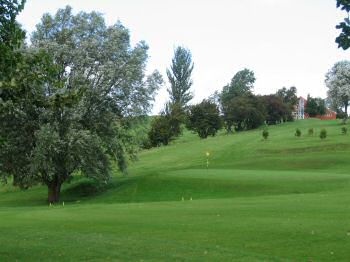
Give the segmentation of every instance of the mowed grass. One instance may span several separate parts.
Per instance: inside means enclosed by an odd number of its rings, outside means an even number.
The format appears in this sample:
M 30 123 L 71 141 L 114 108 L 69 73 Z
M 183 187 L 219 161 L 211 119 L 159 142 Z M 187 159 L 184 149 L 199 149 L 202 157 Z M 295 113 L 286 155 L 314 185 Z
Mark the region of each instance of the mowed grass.
M 21 191 L 9 185 L 0 186 L 0 261 L 37 261 L 41 260 L 90 261 L 287 261 L 350 261 L 350 136 L 341 134 L 341 124 L 337 121 L 323 121 L 311 119 L 269 127 L 270 136 L 267 141 L 262 141 L 261 130 L 257 130 L 228 135 L 223 132 L 216 137 L 201 140 L 194 135 L 187 132 L 171 145 L 141 152 L 138 161 L 131 165 L 127 178 L 117 173 L 108 186 L 98 186 L 86 179 L 77 178 L 64 187 L 62 194 L 64 205 L 46 206 L 46 188 L 38 186 L 26 191 Z M 317 136 L 321 128 L 327 128 L 328 136 L 324 141 Z M 300 128 L 303 134 L 300 138 L 294 136 L 295 128 Z M 314 128 L 316 133 L 312 136 L 307 135 L 308 128 Z M 206 167 L 206 152 L 210 152 L 209 167 Z

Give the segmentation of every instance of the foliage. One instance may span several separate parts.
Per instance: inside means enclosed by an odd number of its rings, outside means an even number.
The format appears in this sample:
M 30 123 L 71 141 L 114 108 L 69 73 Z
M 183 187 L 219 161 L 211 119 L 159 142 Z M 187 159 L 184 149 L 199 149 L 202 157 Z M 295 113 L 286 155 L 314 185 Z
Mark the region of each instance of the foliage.
M 148 131 L 148 136 L 151 146 L 156 147 L 162 145 L 168 145 L 170 141 L 174 139 L 174 136 L 173 131 L 171 127 L 170 118 L 168 115 L 161 114 L 161 115 L 154 118 L 151 124 L 151 127 L 149 133 Z
M 320 133 L 320 137 L 321 139 L 325 139 L 327 137 L 327 133 L 326 129 L 322 128 L 324 129 L 321 129 Z
M 348 130 L 347 127 L 342 127 L 341 130 L 342 134 L 345 135 L 346 135 Z
M 187 49 L 183 47 L 179 46 L 174 50 L 174 56 L 172 60 L 171 68 L 166 71 L 170 85 L 170 89 L 168 89 L 168 94 L 169 92 L 171 104 L 178 104 L 182 108 L 186 106 L 189 101 L 193 98 L 193 96 L 190 91 L 190 89 L 193 83 L 191 76 L 194 66 L 192 60 L 191 52 Z
M 314 117 L 318 115 L 323 115 L 326 113 L 326 109 L 325 102 L 322 98 L 314 98 L 309 95 L 308 95 L 305 109 L 305 113 L 308 113 L 310 117 Z
M 7 111 L 2 114 L 2 136 L 7 136 L 1 152 L 9 156 L 1 166 L 7 176 L 13 175 L 15 184 L 25 188 L 39 182 L 48 186 L 48 201 L 58 202 L 62 184 L 71 178 L 74 171 L 80 171 L 86 176 L 107 182 L 109 178 L 111 160 L 115 160 L 122 171 L 126 171 L 128 157 L 134 157 L 135 147 L 129 129 L 129 119 L 148 112 L 155 92 L 161 83 L 161 76 L 156 72 L 146 78 L 144 73 L 147 59 L 147 45 L 142 42 L 131 48 L 129 32 L 120 23 L 107 27 L 101 14 L 95 12 L 72 14 L 72 9 L 68 6 L 57 11 L 56 15 L 45 14 L 32 37 L 32 46 L 25 53 L 25 61 L 20 78 L 6 100 Z M 20 168 L 15 166 L 21 161 Z
M 255 80 L 254 72 L 248 69 L 243 69 L 235 74 L 230 83 L 223 87 L 223 89 L 220 95 L 220 100 L 224 123 L 227 130 L 230 133 L 233 127 L 238 131 L 247 129 L 251 129 L 259 126 L 265 121 L 265 110 L 263 104 L 252 93 L 252 91 Z
M 343 118 L 341 121 L 341 125 L 346 125 L 347 123 L 348 118 Z
M 350 2 L 347 0 L 337 0 L 337 8 L 339 8 L 342 10 L 347 12 L 347 18 L 344 19 L 344 21 L 339 23 L 336 27 L 337 29 L 341 29 L 341 32 L 335 41 L 338 45 L 338 48 L 342 48 L 345 50 L 349 48 L 350 46 L 350 23 L 349 16 L 350 6 Z
M 223 90 L 222 90 L 220 99 L 223 106 L 230 102 L 233 98 L 237 97 L 251 94 L 254 84 L 256 79 L 253 71 L 250 70 L 245 68 L 235 74 L 230 83 L 223 87 Z
M 177 137 L 182 133 L 182 125 L 185 121 L 186 116 L 184 111 L 179 104 L 175 104 L 167 103 L 164 110 L 161 112 L 160 116 L 156 117 L 151 123 L 151 127 L 148 133 L 148 137 L 151 147 L 154 147 L 162 145 L 168 145 L 169 142 L 173 140 Z
M 314 134 L 314 129 L 313 128 L 309 128 L 308 130 L 308 134 L 309 136 L 313 136 Z
M 232 133 L 232 126 L 237 131 L 247 130 L 256 128 L 263 124 L 266 118 L 266 114 L 265 107 L 261 100 L 257 97 L 253 95 L 247 95 L 245 96 L 239 96 L 232 99 L 226 102 L 222 105 L 223 117 L 227 131 Z
M 188 113 L 188 120 L 186 124 L 187 128 L 197 133 L 200 138 L 206 138 L 210 135 L 211 136 L 215 136 L 218 131 L 222 126 L 221 120 L 220 118 L 218 106 L 214 103 L 208 100 L 203 100 L 202 102 L 196 105 L 191 106 Z
M 288 104 L 292 106 L 295 106 L 297 103 L 298 102 L 297 91 L 296 87 L 293 86 L 288 89 L 285 87 L 282 88 L 277 91 L 276 94 L 279 98 L 280 97 L 285 104 Z
M 292 112 L 288 104 L 284 103 L 281 98 L 275 95 L 269 95 L 265 96 L 262 96 L 261 99 L 265 106 L 267 115 L 266 120 L 267 124 L 275 124 L 292 119 Z
M 346 122 L 348 116 L 347 115 L 347 114 L 340 109 L 337 109 L 336 112 L 336 118 L 338 119 L 342 119 Z
M 302 136 L 301 135 L 301 130 L 298 128 L 296 128 L 295 132 L 295 136 L 298 137 Z
M 288 89 L 284 87 L 276 92 L 276 96 L 281 98 L 283 102 L 287 107 L 289 112 L 288 111 L 287 117 L 287 121 L 293 121 L 293 118 L 292 113 L 294 110 L 294 109 L 298 102 L 297 91 L 296 87 L 293 86 Z
M 180 104 L 176 103 L 167 103 L 165 107 L 164 114 L 168 116 L 171 130 L 172 136 L 177 137 L 182 134 L 182 125 L 185 121 L 186 115 L 185 111 L 181 106 Z
M 151 145 L 149 140 L 148 133 L 149 132 L 152 120 L 150 116 L 144 115 L 140 115 L 142 116 L 129 117 L 126 119 L 124 119 L 125 130 L 127 133 L 130 140 L 130 143 L 135 146 L 135 151 L 139 151 L 139 149 L 147 149 L 151 148 Z
M 0 0 L 0 66 L 0 86 L 1 90 L 8 88 L 9 85 L 14 84 L 16 73 L 17 66 L 21 59 L 21 54 L 17 51 L 23 43 L 25 37 L 25 33 L 16 21 L 16 17 L 23 9 L 25 4 L 25 0 Z
M 327 73 L 325 82 L 328 89 L 328 98 L 330 102 L 331 106 L 333 110 L 341 110 L 343 107 L 347 116 L 347 109 L 349 104 L 350 96 L 350 61 L 345 60 L 336 63 Z
M 266 140 L 268 138 L 269 134 L 268 130 L 265 128 L 262 133 L 263 138 Z

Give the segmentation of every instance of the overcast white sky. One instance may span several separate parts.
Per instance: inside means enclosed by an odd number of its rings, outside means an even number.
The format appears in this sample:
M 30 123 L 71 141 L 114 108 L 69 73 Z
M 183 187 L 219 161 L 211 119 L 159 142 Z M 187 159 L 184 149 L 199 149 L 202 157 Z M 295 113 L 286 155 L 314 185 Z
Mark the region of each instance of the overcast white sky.
M 45 11 L 54 14 L 58 9 L 70 4 L 75 12 L 96 10 L 104 14 L 108 24 L 112 24 L 119 20 L 130 30 L 132 43 L 144 40 L 149 44 L 149 56 L 148 71 L 158 69 L 166 80 L 165 69 L 170 66 L 174 49 L 178 44 L 190 49 L 195 66 L 193 73 L 193 91 L 195 95 L 193 102 L 199 102 L 217 90 L 221 91 L 223 86 L 228 83 L 236 72 L 246 67 L 254 71 L 257 79 L 254 90 L 254 94 L 265 94 L 274 93 L 281 87 L 297 86 L 298 95 L 306 96 L 309 92 L 312 96 L 326 97 L 326 88 L 324 84 L 324 75 L 338 60 L 350 59 L 350 51 L 339 50 L 334 40 L 339 33 L 334 26 L 341 21 L 346 14 L 336 8 L 336 0 L 84 0 L 28 0 L 24 10 L 17 19 L 29 33 L 33 31 Z M 153 112 L 158 114 L 168 97 L 165 86 L 158 94 Z

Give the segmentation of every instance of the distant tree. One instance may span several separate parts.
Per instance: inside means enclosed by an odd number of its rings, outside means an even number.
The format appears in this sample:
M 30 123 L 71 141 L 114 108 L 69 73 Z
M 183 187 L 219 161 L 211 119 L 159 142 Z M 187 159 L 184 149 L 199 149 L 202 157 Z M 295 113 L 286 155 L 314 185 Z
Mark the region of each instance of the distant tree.
M 58 202 L 62 184 L 71 178 L 74 172 L 80 171 L 86 176 L 107 182 L 110 174 L 111 161 L 115 160 L 122 171 L 126 171 L 128 157 L 132 157 L 134 152 L 128 129 L 128 118 L 143 115 L 148 112 L 156 90 L 161 82 L 161 76 L 156 72 L 150 76 L 145 77 L 145 70 L 148 48 L 144 42 L 137 44 L 134 48 L 130 46 L 129 31 L 119 23 L 107 27 L 101 14 L 95 12 L 87 13 L 83 12 L 73 15 L 69 6 L 63 9 L 59 9 L 55 15 L 45 14 L 32 37 L 32 46 L 24 51 L 26 59 L 20 81 L 15 83 L 19 90 L 12 89 L 11 99 L 4 100 L 9 106 L 6 112 L 1 112 L 1 135 L 6 141 L 1 147 L 1 176 L 5 179 L 12 175 L 16 185 L 26 188 L 39 182 L 48 186 L 48 202 Z
M 326 113 L 326 109 L 325 102 L 322 98 L 314 98 L 309 95 L 308 95 L 305 109 L 305 113 L 309 114 L 310 117 L 314 117 L 318 115 L 323 115 Z
M 228 132 L 232 132 L 232 128 L 234 125 L 236 130 L 243 130 L 249 126 L 258 119 L 260 114 L 253 109 L 254 104 L 258 103 L 252 94 L 252 90 L 256 79 L 253 71 L 247 69 L 243 69 L 235 74 L 230 83 L 223 87 L 223 89 L 220 95 L 220 99 L 221 107 L 226 128 Z
M 336 27 L 337 29 L 341 29 L 341 32 L 335 41 L 338 45 L 338 48 L 342 48 L 345 50 L 349 48 L 350 46 L 350 22 L 349 18 L 350 4 L 349 0 L 339 0 L 335 1 L 337 2 L 336 6 L 342 10 L 347 12 L 347 16 L 344 20 L 344 22 L 340 22 Z
M 200 138 L 206 138 L 209 136 L 214 136 L 222 126 L 221 120 L 218 107 L 215 103 L 211 102 L 208 100 L 203 100 L 202 102 L 196 105 L 191 106 L 189 110 L 188 115 L 187 128 L 197 133 Z
M 175 49 L 174 54 L 170 68 L 166 70 L 169 82 L 170 82 L 170 87 L 168 90 L 170 97 L 170 104 L 176 104 L 180 105 L 180 108 L 184 108 L 187 104 L 193 97 L 190 91 L 190 89 L 193 83 L 191 76 L 194 66 L 192 59 L 191 52 L 187 49 L 180 46 Z
M 247 130 L 256 128 L 263 124 L 266 118 L 266 110 L 264 105 L 262 101 L 257 97 L 251 94 L 252 95 L 240 96 L 236 97 L 227 102 L 223 106 L 223 117 L 227 131 L 231 132 L 233 126 L 237 132 L 238 131 Z
M 185 120 L 185 113 L 188 102 L 193 98 L 193 96 L 190 90 L 193 83 L 191 76 L 194 66 L 192 59 L 191 51 L 178 45 L 174 52 L 174 56 L 170 68 L 166 70 L 167 76 L 171 86 L 167 90 L 170 96 L 170 100 L 167 104 L 165 109 L 168 116 L 170 115 L 171 127 L 174 132 L 171 132 L 174 137 L 179 136 L 182 132 L 181 126 Z
M 261 98 L 263 102 L 265 105 L 267 115 L 266 120 L 268 124 L 274 124 L 289 120 L 292 116 L 291 108 L 287 105 L 289 104 L 284 103 L 280 97 L 276 95 L 268 95 L 266 96 L 262 96 Z
M 296 87 L 293 86 L 288 89 L 284 87 L 276 92 L 276 95 L 281 98 L 284 104 L 286 104 L 290 112 L 288 115 L 288 119 L 285 120 L 292 121 L 293 119 L 293 117 L 291 113 L 292 111 L 293 113 L 294 109 L 298 102 L 297 91 Z
M 223 89 L 220 97 L 222 105 L 229 102 L 232 99 L 239 96 L 247 95 L 251 94 L 254 84 L 256 79 L 253 71 L 250 70 L 245 68 L 235 74 L 230 83 L 223 87 Z
M 336 110 L 343 107 L 346 115 L 348 115 L 347 110 L 349 104 L 350 96 L 350 61 L 339 61 L 327 72 L 325 82 L 328 89 L 328 99 L 333 107 L 332 109 Z

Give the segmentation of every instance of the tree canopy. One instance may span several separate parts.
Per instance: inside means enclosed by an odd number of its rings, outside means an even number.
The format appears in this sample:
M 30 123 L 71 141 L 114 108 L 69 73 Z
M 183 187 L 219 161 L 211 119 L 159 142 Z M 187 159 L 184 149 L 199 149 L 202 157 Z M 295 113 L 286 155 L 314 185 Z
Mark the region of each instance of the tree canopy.
M 21 60 L 20 52 L 18 52 L 18 48 L 20 47 L 23 42 L 25 37 L 25 33 L 16 21 L 16 16 L 22 11 L 24 7 L 25 1 L 9 0 L 0 0 L 0 67 L 0 86 L 2 93 L 11 86 L 11 82 L 14 83 L 13 77 L 16 71 L 17 67 Z
M 58 202 L 61 184 L 71 178 L 74 172 L 80 171 L 84 175 L 107 182 L 109 178 L 111 160 L 116 160 L 121 171 L 126 170 L 128 156 L 132 156 L 134 152 L 127 126 L 128 118 L 144 114 L 149 111 L 155 92 L 162 81 L 158 71 L 149 76 L 144 75 L 147 58 L 147 45 L 142 41 L 134 47 L 130 46 L 129 31 L 119 22 L 111 26 L 106 26 L 102 15 L 95 12 L 87 13 L 83 12 L 73 15 L 71 6 L 63 9 L 59 9 L 55 15 L 45 14 L 32 36 L 32 45 L 23 51 L 24 61 L 23 70 L 11 91 L 11 97 L 6 101 L 12 105 L 1 114 L 2 119 L 1 134 L 4 141 L 1 150 L 1 174 L 4 179 L 12 174 L 15 184 L 25 188 L 37 183 L 42 183 L 48 186 L 48 202 Z M 16 165 L 18 160 L 21 160 L 21 165 Z M 15 89 L 22 89 L 17 93 Z
M 188 115 L 188 120 L 186 124 L 187 128 L 197 133 L 200 138 L 206 138 L 210 135 L 215 136 L 218 130 L 222 127 L 218 106 L 211 101 L 207 100 L 203 100 L 201 103 L 191 106 Z
M 232 132 L 232 127 L 234 126 L 236 130 L 243 130 L 252 126 L 255 126 L 255 124 L 251 125 L 250 122 L 255 122 L 255 117 L 254 108 L 253 108 L 256 103 L 254 95 L 252 94 L 252 90 L 256 79 L 253 71 L 245 68 L 245 69 L 238 71 L 232 78 L 230 83 L 224 86 L 219 98 L 223 115 L 225 126 L 228 132 Z
M 344 20 L 344 21 L 339 23 L 336 27 L 336 28 L 341 30 L 341 32 L 335 41 L 338 45 L 339 49 L 340 47 L 345 50 L 349 48 L 350 46 L 350 22 L 349 17 L 350 5 L 350 1 L 348 0 L 337 0 L 336 2 L 336 6 L 342 10 L 347 12 L 347 16 Z
M 190 89 L 193 83 L 191 76 L 194 66 L 192 60 L 192 56 L 190 51 L 184 47 L 178 46 L 175 50 L 170 69 L 167 69 L 167 73 L 168 79 L 170 83 L 170 87 L 168 90 L 170 97 L 170 102 L 173 104 L 179 104 L 182 108 L 187 105 L 187 104 L 193 97 L 192 93 L 191 93 Z
M 288 89 L 285 87 L 284 87 L 280 89 L 276 92 L 276 95 L 281 98 L 284 103 L 290 105 L 288 106 L 292 107 L 296 105 L 298 101 L 297 92 L 297 88 L 293 86 Z
M 256 128 L 263 124 L 266 118 L 266 109 L 264 104 L 261 99 L 260 99 L 252 94 L 251 95 L 239 96 L 232 99 L 227 103 L 225 103 L 224 109 L 224 115 L 223 117 L 226 125 L 226 129 L 230 132 L 233 126 L 236 131 L 240 131 L 252 129 Z
M 322 98 L 315 98 L 308 95 L 305 109 L 305 113 L 308 113 L 310 117 L 314 117 L 318 115 L 323 115 L 326 113 L 326 109 L 325 102 Z
M 292 112 L 289 106 L 289 104 L 284 102 L 281 97 L 280 97 L 276 95 L 267 95 L 261 97 L 266 109 L 266 120 L 267 124 L 275 124 L 283 122 L 292 119 Z
M 231 82 L 225 86 L 223 88 L 221 95 L 221 100 L 223 104 L 224 104 L 230 100 L 235 97 L 240 96 L 251 94 L 256 79 L 253 71 L 250 70 L 245 68 L 245 69 L 238 71 L 231 80 Z
M 343 107 L 345 112 L 347 115 L 347 110 L 350 98 L 350 61 L 345 60 L 336 63 L 331 69 L 327 72 L 325 82 L 328 89 L 328 99 L 334 110 L 337 110 Z

